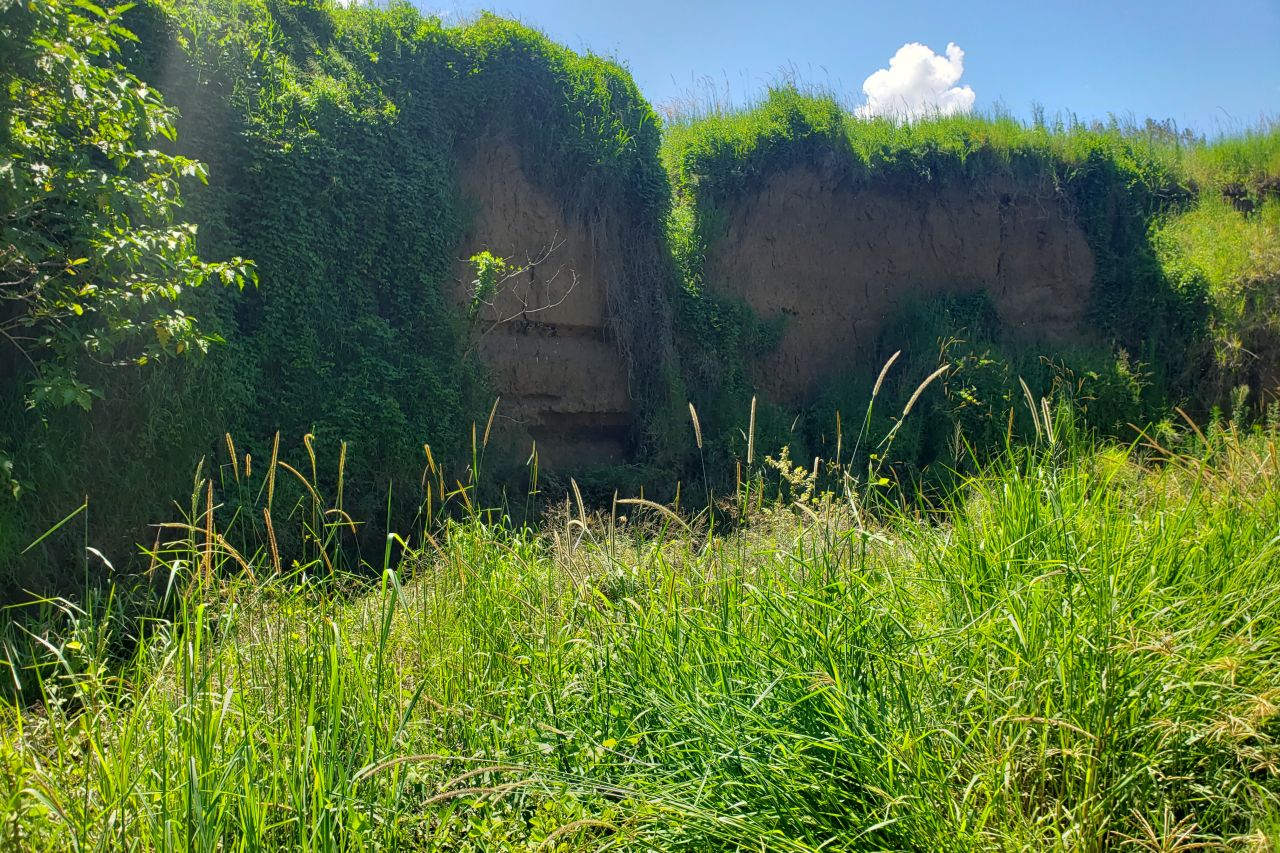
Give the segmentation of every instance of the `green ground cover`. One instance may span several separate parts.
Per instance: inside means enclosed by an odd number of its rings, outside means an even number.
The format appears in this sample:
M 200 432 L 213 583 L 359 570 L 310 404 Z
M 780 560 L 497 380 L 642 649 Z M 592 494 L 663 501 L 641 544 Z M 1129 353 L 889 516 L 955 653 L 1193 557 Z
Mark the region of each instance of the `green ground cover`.
M 1280 825 L 1276 605 L 1280 483 L 1274 426 L 1243 432 L 1228 423 L 1123 445 L 1097 443 L 1078 431 L 1068 408 L 1038 404 L 1039 441 L 1007 452 L 934 505 L 912 504 L 873 472 L 838 471 L 844 487 L 819 494 L 807 471 L 772 457 L 746 465 L 732 529 L 634 501 L 594 515 L 571 503 L 542 530 L 513 528 L 478 508 L 433 534 L 392 540 L 374 564 L 341 569 L 339 540 L 349 522 L 330 496 L 272 505 L 272 477 L 312 479 L 280 468 L 238 473 L 278 532 L 291 525 L 325 532 L 322 546 L 282 557 L 271 535 L 236 537 L 244 518 L 205 513 L 198 482 L 188 526 L 170 528 L 154 553 L 153 585 L 34 605 L 2 635 L 12 689 L 0 746 L 0 831 L 15 849 L 256 850 L 422 849 L 427 850 L 1268 850 Z M 770 482 L 790 497 L 763 498 Z

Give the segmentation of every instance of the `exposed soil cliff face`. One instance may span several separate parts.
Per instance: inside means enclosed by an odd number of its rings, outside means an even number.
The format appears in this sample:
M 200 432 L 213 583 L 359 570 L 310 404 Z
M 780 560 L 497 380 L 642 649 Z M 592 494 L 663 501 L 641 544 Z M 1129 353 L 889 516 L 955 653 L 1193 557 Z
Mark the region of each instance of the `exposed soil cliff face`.
M 1024 338 L 1058 344 L 1080 335 L 1093 278 L 1094 259 L 1083 232 L 1051 190 L 1000 179 L 965 185 L 924 185 L 907 193 L 880 186 L 857 186 L 849 176 L 799 165 L 770 178 L 761 190 L 728 210 L 725 232 L 709 249 L 706 267 L 707 286 L 744 299 L 762 319 L 785 316 L 781 344 L 754 366 L 756 384 L 776 401 L 800 402 L 820 388 L 823 381 L 850 369 L 852 360 L 871 358 L 886 319 L 906 303 L 941 295 L 988 291 L 1003 324 Z
M 483 143 L 461 164 L 459 186 L 464 205 L 471 209 L 470 225 L 458 254 L 462 260 L 486 250 L 528 270 L 504 282 L 496 295 L 473 312 L 471 340 L 501 401 L 497 417 L 504 436 L 528 452 L 530 439 L 536 442 L 542 467 L 559 468 L 627 461 L 629 431 L 635 416 L 625 360 L 608 333 L 607 279 L 617 261 L 607 234 L 567 215 L 555 199 L 529 181 L 517 146 L 500 140 Z M 460 260 L 457 277 L 457 302 L 470 310 L 474 272 Z
M 769 179 L 761 190 L 729 208 L 723 236 L 710 247 L 705 267 L 707 286 L 744 299 L 762 319 L 785 318 L 781 344 L 752 367 L 757 385 L 778 402 L 799 403 L 820 390 L 824 382 L 871 358 L 887 319 L 914 300 L 987 291 L 1003 324 L 1016 335 L 1055 346 L 1082 337 L 1095 262 L 1084 233 L 1051 189 L 1000 179 L 971 184 L 922 185 L 907 192 L 877 185 L 859 186 L 847 175 L 796 166 Z M 528 178 L 518 146 L 501 139 L 482 143 L 462 162 L 458 184 L 471 222 L 457 256 L 463 260 L 484 249 L 528 269 L 503 283 L 495 296 L 471 309 L 473 270 L 461 259 L 457 267 L 456 301 L 473 315 L 471 340 L 502 402 L 497 414 L 502 436 L 526 450 L 536 440 L 542 465 L 551 469 L 627 461 L 638 408 L 629 387 L 627 363 L 611 332 L 608 292 L 619 271 L 619 234 L 566 213 L 559 201 Z

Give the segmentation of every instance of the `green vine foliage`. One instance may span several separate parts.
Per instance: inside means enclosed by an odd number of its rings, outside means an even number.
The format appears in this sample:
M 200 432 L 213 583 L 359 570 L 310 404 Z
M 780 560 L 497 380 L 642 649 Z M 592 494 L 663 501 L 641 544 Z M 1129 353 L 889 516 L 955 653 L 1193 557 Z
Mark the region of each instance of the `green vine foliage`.
M 425 443 L 442 460 L 465 458 L 470 426 L 493 402 L 481 366 L 464 358 L 467 317 L 452 294 L 466 205 L 457 197 L 456 165 L 481 139 L 518 139 L 534 181 L 562 203 L 566 215 L 610 248 L 609 301 L 615 342 L 626 354 L 641 417 L 633 440 L 637 448 L 655 450 L 682 394 L 671 342 L 670 304 L 676 277 L 662 239 L 670 185 L 658 157 L 660 124 L 624 70 L 606 59 L 575 54 L 522 25 L 489 16 L 449 29 L 405 3 L 345 9 L 306 0 L 179 2 L 140 5 L 127 15 L 129 68 L 181 116 L 163 158 L 208 164 L 209 183 L 186 182 L 187 212 L 199 225 L 195 243 L 207 258 L 253 257 L 261 286 L 242 293 L 184 293 L 177 307 L 206 322 L 215 345 L 201 362 L 175 367 L 148 364 L 126 371 L 101 370 L 102 404 L 45 429 L 18 419 L 0 426 L 6 455 L 35 487 L 24 499 L 1 506 L 0 560 L 16 567 L 15 552 L 90 494 L 86 527 L 42 542 L 46 563 L 60 561 L 84 536 L 124 561 L 144 524 L 166 513 L 167 501 L 189 488 L 195 459 L 224 457 L 222 433 L 231 432 L 238 451 L 266 464 L 278 430 L 282 448 L 298 448 L 307 433 L 321 455 L 348 443 L 344 485 L 348 512 L 360 519 L 385 519 L 393 529 L 411 523 L 420 498 Z M 380 549 L 383 533 L 369 524 L 356 544 Z M 127 497 L 95 507 L 95 495 Z M 296 468 L 309 471 L 309 459 L 287 457 Z M 332 484 L 338 471 L 317 472 Z
M 0 95 L 4 105 L 0 131 L 0 441 L 0 582 L 12 575 L 12 559 L 38 531 L 84 499 L 84 490 L 110 480 L 145 491 L 151 481 L 133 465 L 134 480 L 115 466 L 122 455 L 158 461 L 191 448 L 184 428 L 168 429 L 164 412 L 148 414 L 158 382 L 180 390 L 183 377 L 205 370 L 198 360 L 173 358 L 204 354 L 222 342 L 216 319 L 203 317 L 203 307 L 219 297 L 200 286 L 212 280 L 238 289 L 253 281 L 252 265 L 231 253 L 224 262 L 206 262 L 196 251 L 197 225 L 179 220 L 180 184 L 202 182 L 207 174 L 201 162 L 172 150 L 175 115 L 157 91 L 123 65 L 135 36 L 121 24 L 127 7 L 103 8 L 85 0 L 24 0 L 0 4 Z M 167 399 L 182 402 L 182 392 Z

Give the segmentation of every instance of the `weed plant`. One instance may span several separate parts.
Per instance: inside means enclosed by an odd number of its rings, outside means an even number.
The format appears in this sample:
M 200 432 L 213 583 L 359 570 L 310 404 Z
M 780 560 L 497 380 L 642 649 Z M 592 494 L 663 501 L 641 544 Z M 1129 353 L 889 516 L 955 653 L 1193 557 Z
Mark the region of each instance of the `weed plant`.
M 1228 423 L 1146 435 L 1128 447 L 1094 440 L 1065 402 L 1026 398 L 1035 440 L 1007 451 L 929 506 L 911 501 L 878 463 L 848 464 L 858 444 L 886 449 L 899 433 L 874 434 L 874 403 L 834 457 L 808 465 L 756 450 L 754 404 L 736 491 L 717 498 L 743 522 L 731 528 L 638 498 L 618 498 L 608 513 L 589 514 L 577 494 L 543 529 L 514 528 L 429 461 L 420 528 L 389 539 L 370 567 L 343 565 L 337 542 L 353 524 L 337 495 L 320 496 L 314 472 L 247 463 L 231 446 L 219 470 L 243 481 L 255 510 L 211 506 L 208 472 L 198 474 L 185 520 L 161 530 L 147 587 L 109 585 L 77 602 L 51 599 L 15 612 L 2 637 L 10 691 L 0 730 L 0 833 L 11 850 L 1112 850 L 1273 849 L 1280 825 L 1278 558 L 1280 463 L 1275 422 L 1247 431 Z M 897 421 L 938 388 L 921 383 Z M 281 498 L 286 479 L 305 486 L 296 503 Z M 478 429 L 473 460 L 478 471 L 486 442 Z

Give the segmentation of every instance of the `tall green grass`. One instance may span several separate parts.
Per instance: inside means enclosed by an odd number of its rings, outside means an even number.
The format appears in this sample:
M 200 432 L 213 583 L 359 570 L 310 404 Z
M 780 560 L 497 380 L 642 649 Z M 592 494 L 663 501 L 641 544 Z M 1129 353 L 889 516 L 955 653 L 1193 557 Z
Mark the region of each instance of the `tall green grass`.
M 337 499 L 308 493 L 292 505 L 276 495 L 269 538 L 236 537 L 251 513 L 207 512 L 208 483 L 197 482 L 188 519 L 160 538 L 149 589 L 107 588 L 76 603 L 56 599 L 28 607 L 2 634 L 12 684 L 0 731 L 0 839 L 16 850 L 1110 850 L 1271 849 L 1280 827 L 1279 664 L 1280 457 L 1275 426 L 1244 432 L 1227 423 L 1119 446 L 1092 441 L 1067 408 L 1029 399 L 1039 441 L 1008 452 L 931 507 L 908 502 L 881 469 L 845 471 L 837 458 L 811 467 L 752 450 L 727 510 L 742 522 L 728 529 L 637 499 L 592 516 L 574 499 L 541 530 L 514 529 L 485 511 L 467 484 L 432 495 L 461 504 L 460 516 L 390 540 L 374 565 L 342 570 L 323 534 Z M 265 502 L 271 477 L 314 478 L 263 465 L 238 473 Z M 869 439 L 851 425 L 849 444 Z M 434 467 L 424 480 L 450 482 Z
M 1209 395 L 1220 400 L 1236 389 L 1251 391 L 1258 402 L 1274 400 L 1277 357 L 1280 352 L 1280 197 L 1274 190 L 1258 195 L 1244 184 L 1234 183 L 1203 193 L 1191 208 L 1165 217 L 1152 234 L 1162 265 L 1171 276 L 1204 288 L 1212 307 L 1209 369 L 1205 371 L 1211 385 L 1218 386 Z M 1272 180 L 1280 180 L 1279 170 L 1275 171 Z
M 1222 136 L 1211 141 L 1189 147 L 1183 164 L 1186 174 L 1201 188 L 1221 192 L 1225 190 L 1239 196 L 1253 196 L 1256 201 L 1259 196 L 1280 191 L 1280 120 L 1273 118 L 1263 120 L 1256 126 Z
M 1086 122 L 1073 115 L 1027 123 L 1005 113 L 950 115 L 911 121 L 886 117 L 862 119 L 835 94 L 786 84 L 771 87 L 763 98 L 740 108 L 718 102 L 688 105 L 668 111 L 662 153 L 676 188 L 722 202 L 783 165 L 826 160 L 849 166 L 859 179 L 938 180 L 957 176 L 965 178 L 1011 172 L 1035 178 L 1048 169 L 1064 184 L 1106 165 L 1106 176 L 1141 184 L 1145 190 L 1176 198 L 1189 171 L 1185 164 L 1193 159 L 1201 175 L 1217 174 L 1227 161 L 1250 173 L 1267 169 L 1258 159 L 1273 146 L 1274 129 L 1262 129 L 1213 146 L 1177 133 L 1159 123 Z

